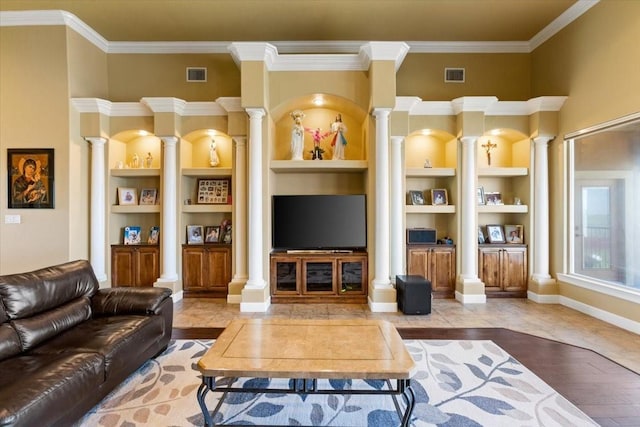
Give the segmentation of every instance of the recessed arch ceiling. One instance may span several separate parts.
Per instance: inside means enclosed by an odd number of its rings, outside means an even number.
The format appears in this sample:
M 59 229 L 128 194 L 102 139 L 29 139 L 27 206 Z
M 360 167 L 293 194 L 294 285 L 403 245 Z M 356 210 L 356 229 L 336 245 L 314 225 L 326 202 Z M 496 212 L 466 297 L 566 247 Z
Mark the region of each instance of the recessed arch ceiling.
M 310 1 L 288 0 L 148 0 L 142 1 L 120 0 L 2 0 L 0 10 L 65 10 L 75 15 L 109 41 L 349 41 L 528 41 L 579 0 L 318 0 Z

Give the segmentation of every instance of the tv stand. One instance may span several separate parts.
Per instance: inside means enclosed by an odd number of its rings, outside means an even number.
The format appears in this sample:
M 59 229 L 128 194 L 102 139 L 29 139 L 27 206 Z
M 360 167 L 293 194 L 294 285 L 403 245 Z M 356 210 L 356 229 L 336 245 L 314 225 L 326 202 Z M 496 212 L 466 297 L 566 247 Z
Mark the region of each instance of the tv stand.
M 286 253 L 289 254 L 344 254 L 349 254 L 354 252 L 351 250 L 344 250 L 332 249 L 334 250 L 328 249 L 324 249 L 322 250 L 287 250 Z
M 281 303 L 310 302 L 317 303 L 366 303 L 368 287 L 367 275 L 368 271 L 368 256 L 366 252 L 362 252 L 346 250 L 307 250 L 301 251 L 297 250 L 270 254 L 270 278 L 272 303 Z

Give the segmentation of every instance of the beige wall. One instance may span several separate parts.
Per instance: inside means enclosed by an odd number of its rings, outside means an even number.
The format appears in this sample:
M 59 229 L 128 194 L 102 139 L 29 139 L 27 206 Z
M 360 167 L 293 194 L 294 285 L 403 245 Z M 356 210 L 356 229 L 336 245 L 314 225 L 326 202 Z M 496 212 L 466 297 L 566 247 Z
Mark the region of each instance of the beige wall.
M 605 0 L 600 2 L 581 17 L 532 53 L 532 96 L 567 94 L 568 98 L 561 111 L 559 123 L 560 133 L 550 147 L 550 204 L 551 230 L 550 265 L 552 275 L 564 272 L 563 255 L 565 238 L 569 233 L 564 226 L 563 218 L 566 202 L 563 191 L 565 173 L 562 135 L 636 112 L 640 109 L 640 1 Z M 636 305 L 623 303 L 611 304 L 612 298 L 604 298 L 599 294 L 565 284 L 559 288 L 562 295 L 572 299 L 636 321 L 640 321 L 640 311 Z

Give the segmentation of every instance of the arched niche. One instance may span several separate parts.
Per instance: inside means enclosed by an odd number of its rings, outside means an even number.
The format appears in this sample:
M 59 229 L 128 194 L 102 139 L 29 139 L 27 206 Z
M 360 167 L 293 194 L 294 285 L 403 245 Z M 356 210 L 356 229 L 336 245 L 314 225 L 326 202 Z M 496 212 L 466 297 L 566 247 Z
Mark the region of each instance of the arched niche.
M 233 162 L 233 145 L 232 138 L 225 133 L 215 129 L 199 129 L 193 131 L 182 137 L 180 148 L 180 163 L 183 168 L 206 168 L 210 167 L 227 168 L 232 168 Z M 216 166 L 210 164 L 212 144 L 214 146 L 219 162 Z
M 129 129 L 117 133 L 109 139 L 109 159 L 114 163 L 109 167 L 114 168 L 140 168 L 157 169 L 161 167 L 161 140 L 156 136 L 146 130 L 138 129 Z
M 455 168 L 457 161 L 457 138 L 449 132 L 439 129 L 424 128 L 413 132 L 405 138 L 405 164 L 406 168 L 420 168 L 425 167 L 426 162 L 428 167 L 439 168 Z
M 515 129 L 503 128 L 496 128 L 487 131 L 478 139 L 477 148 L 477 162 L 479 168 L 496 167 L 512 167 L 529 168 L 531 159 L 531 145 L 529 136 Z M 489 150 L 491 161 L 489 165 L 489 157 L 487 151 Z

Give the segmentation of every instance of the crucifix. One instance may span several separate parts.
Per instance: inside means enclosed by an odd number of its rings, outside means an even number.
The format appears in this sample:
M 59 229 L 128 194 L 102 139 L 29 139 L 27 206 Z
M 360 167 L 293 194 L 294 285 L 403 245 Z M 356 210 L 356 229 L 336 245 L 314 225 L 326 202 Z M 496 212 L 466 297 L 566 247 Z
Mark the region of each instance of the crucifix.
M 486 149 L 487 158 L 488 164 L 488 166 L 491 166 L 491 156 L 490 152 L 493 148 L 497 147 L 497 144 L 492 144 L 490 140 L 488 140 L 487 143 L 482 145 L 482 147 Z

